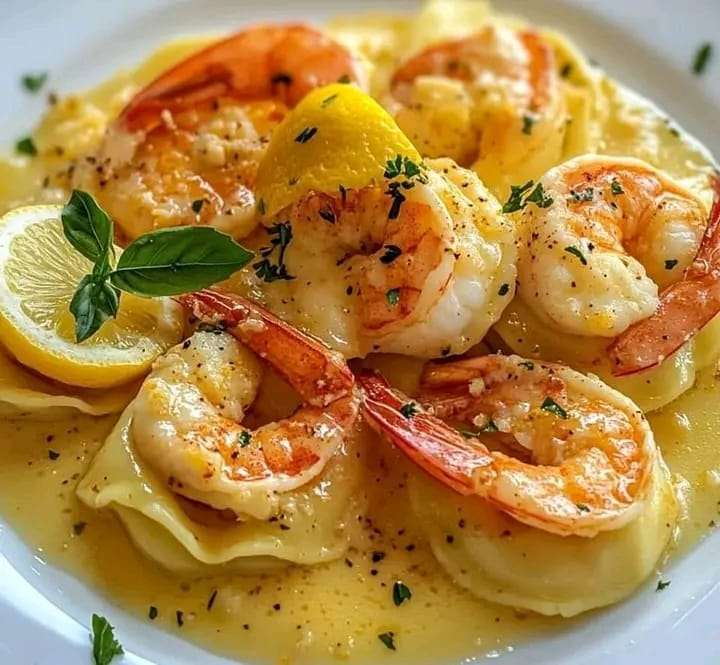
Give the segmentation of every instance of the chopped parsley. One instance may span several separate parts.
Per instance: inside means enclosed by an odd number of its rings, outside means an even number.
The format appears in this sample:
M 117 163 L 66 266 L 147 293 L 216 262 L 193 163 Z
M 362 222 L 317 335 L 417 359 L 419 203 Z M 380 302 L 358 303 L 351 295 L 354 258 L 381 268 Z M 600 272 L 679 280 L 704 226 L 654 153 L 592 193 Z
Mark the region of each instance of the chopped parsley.
M 580 512 L 590 512 L 590 509 L 586 504 L 582 503 L 577 503 L 576 506 Z
M 396 219 L 399 215 L 400 210 L 402 203 L 407 199 L 401 190 L 403 189 L 408 190 L 415 186 L 415 181 L 425 184 L 429 181 L 423 171 L 425 167 L 421 164 L 416 163 L 408 157 L 398 154 L 395 159 L 387 161 L 384 173 L 385 178 L 393 181 L 388 184 L 388 188 L 386 192 L 392 199 L 392 203 L 388 215 L 389 220 Z M 395 180 L 402 177 L 406 178 L 403 180 Z
M 336 215 L 333 209 L 329 207 L 325 207 L 320 209 L 318 215 L 325 221 L 331 224 L 335 224 L 336 220 Z
M 197 199 L 192 202 L 191 207 L 193 211 L 196 215 L 200 213 L 205 202 L 205 200 L 203 199 Z
M 299 143 L 303 144 L 309 141 L 317 133 L 318 129 L 317 127 L 306 127 L 296 136 L 295 141 Z
M 546 397 L 541 405 L 541 409 L 548 412 L 553 414 L 563 419 L 567 419 L 568 417 L 567 412 L 558 404 L 550 397 Z
M 498 432 L 499 429 L 492 419 L 489 419 L 484 426 L 480 428 L 480 432 L 487 433 L 491 433 Z
M 399 303 L 400 297 L 400 292 L 399 288 L 394 288 L 386 291 L 386 299 L 389 305 L 394 307 Z
M 402 254 L 402 250 L 396 245 L 389 244 L 384 246 L 385 251 L 383 255 L 380 257 L 380 261 L 384 264 L 390 264 Z
M 713 53 L 713 45 L 709 42 L 705 42 L 697 49 L 693 62 L 692 69 L 695 75 L 699 75 L 703 74 Z
M 105 618 L 95 614 L 92 614 L 92 629 L 93 657 L 95 665 L 109 665 L 114 658 L 123 654 L 124 652 L 122 647 L 114 637 L 113 628 Z
M 404 602 L 411 599 L 412 593 L 407 585 L 406 585 L 401 581 L 396 581 L 393 586 L 392 597 L 393 597 L 393 601 L 396 606 L 400 606 Z
M 387 648 L 394 651 L 396 650 L 396 646 L 394 640 L 395 634 L 391 631 L 378 634 L 378 638 L 385 646 Z
M 289 274 L 285 262 L 285 253 L 293 237 L 292 232 L 292 227 L 290 222 L 286 222 L 277 224 L 266 229 L 269 236 L 271 236 L 271 245 L 260 249 L 259 252 L 263 258 L 259 261 L 253 264 L 257 277 L 269 283 L 279 280 L 291 280 L 296 278 Z M 277 264 L 272 263 L 271 257 L 277 248 L 278 252 Z
M 564 247 L 564 251 L 573 255 L 577 257 L 582 265 L 587 265 L 587 260 L 581 250 L 576 247 L 572 246 Z
M 23 75 L 21 79 L 22 86 L 29 92 L 34 93 L 39 91 L 45 83 L 48 77 L 48 72 L 38 72 L 40 73 L 27 74 Z
M 624 193 L 624 191 L 621 185 L 617 179 L 613 178 L 611 182 L 611 191 L 613 195 L 620 195 Z
M 518 186 L 511 185 L 511 192 L 509 197 L 502 208 L 502 213 L 512 213 L 524 209 L 528 203 L 534 203 L 541 208 L 547 208 L 553 203 L 553 199 L 545 194 L 542 183 L 538 183 L 532 191 L 525 197 L 528 191 L 533 187 L 534 181 L 529 179 L 525 184 Z
M 668 587 L 671 583 L 671 581 L 665 581 L 659 580 L 656 587 L 656 592 L 658 592 L 662 591 Z
M 15 147 L 17 153 L 33 156 L 37 155 L 38 151 L 36 146 L 32 138 L 28 136 L 17 141 Z
M 322 101 L 320 106 L 324 109 L 328 106 L 337 98 L 338 94 L 336 93 L 334 94 L 329 96 L 323 100 Z
M 523 361 L 517 364 L 520 365 L 518 366 L 524 367 L 529 370 L 533 370 L 535 366 L 533 362 L 531 361 Z
M 664 264 L 666 270 L 671 270 L 678 264 L 678 260 L 674 259 L 668 259 L 670 260 L 665 260 Z
M 506 296 L 510 289 L 510 287 L 508 283 L 503 283 L 500 287 L 498 291 L 498 295 L 501 296 Z
M 246 430 L 241 432 L 238 436 L 238 442 L 241 448 L 243 448 L 249 445 L 252 437 L 249 431 Z
M 571 190 L 570 195 L 573 201 L 578 202 L 587 202 L 593 200 L 594 193 L 594 189 L 592 187 L 588 187 L 583 190 Z
M 416 403 L 411 401 L 403 405 L 399 410 L 400 412 L 405 418 L 410 419 L 418 413 L 418 407 Z
M 522 133 L 529 135 L 532 133 L 532 128 L 536 121 L 534 117 L 529 115 L 524 115 L 523 120 Z

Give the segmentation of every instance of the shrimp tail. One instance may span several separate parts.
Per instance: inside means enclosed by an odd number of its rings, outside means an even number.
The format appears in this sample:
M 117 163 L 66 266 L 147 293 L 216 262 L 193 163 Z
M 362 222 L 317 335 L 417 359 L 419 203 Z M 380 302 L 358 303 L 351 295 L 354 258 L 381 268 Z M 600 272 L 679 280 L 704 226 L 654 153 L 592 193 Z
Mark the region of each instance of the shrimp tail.
M 254 302 L 235 294 L 207 289 L 197 292 L 180 296 L 176 299 L 199 320 L 227 327 L 228 331 L 273 366 L 275 370 L 293 386 L 307 403 L 317 406 L 325 406 L 352 392 L 354 384 L 354 376 L 341 355 L 331 350 L 320 341 L 297 330 Z
M 372 428 L 384 435 L 420 467 L 446 485 L 463 495 L 471 495 L 476 493 L 475 473 L 478 468 L 490 466 L 493 460 L 485 447 L 477 441 L 468 440 L 435 416 L 421 409 L 404 416 L 401 408 L 413 404 L 414 409 L 419 409 L 409 398 L 392 389 L 381 374 L 364 369 L 358 376 L 358 381 L 362 388 L 362 403 L 365 419 Z
M 653 315 L 633 325 L 615 339 L 608 348 L 613 375 L 620 376 L 636 373 L 656 366 L 690 339 L 720 311 L 720 173 L 710 179 L 715 195 L 707 227 L 694 261 L 686 270 L 681 280 L 669 286 L 661 293 L 659 306 Z

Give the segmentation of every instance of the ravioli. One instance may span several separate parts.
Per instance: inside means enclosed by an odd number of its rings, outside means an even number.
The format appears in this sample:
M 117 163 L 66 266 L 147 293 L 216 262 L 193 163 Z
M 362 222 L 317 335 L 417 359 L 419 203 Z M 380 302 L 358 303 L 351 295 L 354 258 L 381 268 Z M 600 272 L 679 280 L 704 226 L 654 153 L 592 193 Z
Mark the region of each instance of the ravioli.
M 532 610 L 541 614 L 570 616 L 616 602 L 627 596 L 651 574 L 673 533 L 678 510 L 669 472 L 660 460 L 656 465 L 649 488 L 644 512 L 635 520 L 621 529 L 603 532 L 592 538 L 558 536 L 521 524 L 477 498 L 459 496 L 423 474 L 413 475 L 409 483 L 410 500 L 438 561 L 457 583 L 484 599 Z
M 356 514 L 362 504 L 360 488 L 363 476 L 363 467 L 357 442 L 349 442 L 329 463 L 321 475 L 313 482 L 294 491 L 282 494 L 279 499 L 279 516 L 266 521 L 250 520 L 243 522 L 186 502 L 171 491 L 134 451 L 130 427 L 132 414 L 129 407 L 111 433 L 78 486 L 76 495 L 93 509 L 109 508 L 115 510 L 137 546 L 148 556 L 167 569 L 180 573 L 205 574 L 228 568 L 247 572 L 270 569 L 286 563 L 313 564 L 340 558 L 349 544 L 345 526 L 348 519 Z
M 0 347 L 0 417 L 11 418 L 23 417 L 48 420 L 71 415 L 74 411 L 96 416 L 119 412 L 129 403 L 137 390 L 138 383 L 134 382 L 125 386 L 104 390 L 85 389 L 64 385 L 45 378 L 26 369 L 15 362 L 4 350 Z

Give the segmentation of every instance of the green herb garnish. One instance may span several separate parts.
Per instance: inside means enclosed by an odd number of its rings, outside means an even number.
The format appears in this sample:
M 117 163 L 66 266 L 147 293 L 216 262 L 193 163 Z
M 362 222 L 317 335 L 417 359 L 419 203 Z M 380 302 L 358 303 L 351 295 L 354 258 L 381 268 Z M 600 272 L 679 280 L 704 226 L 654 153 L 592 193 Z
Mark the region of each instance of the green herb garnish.
M 399 288 L 394 288 L 386 291 L 386 299 L 389 305 L 394 307 L 399 303 L 400 297 L 400 292 Z
M 613 178 L 611 182 L 611 191 L 613 195 L 620 195 L 624 193 L 624 191 L 621 185 L 617 179 Z
M 39 91 L 45 83 L 48 77 L 48 72 L 37 72 L 39 73 L 26 74 L 22 76 L 21 81 L 24 88 L 29 92 L 34 93 Z
M 330 105 L 337 97 L 339 95 L 336 93 L 322 100 L 321 105 L 320 105 L 323 109 Z
M 590 512 L 590 509 L 586 504 L 582 503 L 577 503 L 576 506 L 580 512 Z
M 395 634 L 391 631 L 387 631 L 389 632 L 382 633 L 378 635 L 378 639 L 389 649 L 395 651 L 396 647 L 394 640 Z
M 713 47 L 710 42 L 706 42 L 699 47 L 694 57 L 692 69 L 696 75 L 701 75 L 705 70 L 713 52 Z
M 291 222 L 287 222 L 277 224 L 266 229 L 269 236 L 271 236 L 270 245 L 260 249 L 260 254 L 263 258 L 259 261 L 253 264 L 257 277 L 269 283 L 279 280 L 291 280 L 296 278 L 289 274 L 285 262 L 285 254 L 289 245 L 293 238 Z M 278 253 L 277 263 L 272 262 L 271 258 L 276 249 Z
M 510 287 L 508 283 L 503 283 L 500 287 L 498 291 L 498 295 L 501 296 L 506 296 L 510 289 Z
M 205 202 L 205 199 L 197 199 L 192 202 L 191 207 L 193 211 L 196 215 L 200 213 Z
M 385 178 L 393 181 L 388 184 L 388 188 L 385 193 L 391 197 L 392 201 L 388 216 L 389 219 L 396 219 L 399 215 L 400 210 L 402 203 L 407 199 L 401 190 L 403 189 L 408 190 L 415 186 L 415 182 L 419 182 L 423 184 L 427 183 L 428 179 L 424 172 L 425 167 L 421 164 L 416 163 L 408 157 L 398 154 L 394 159 L 386 161 L 386 167 L 384 173 Z M 399 180 L 402 176 L 405 180 Z
M 92 614 L 92 628 L 93 656 L 95 665 L 109 665 L 114 658 L 123 654 L 124 652 L 122 647 L 114 637 L 113 628 L 105 618 L 95 614 Z
M 588 262 L 581 250 L 576 247 L 572 246 L 564 247 L 564 251 L 571 254 L 575 256 L 579 259 L 581 264 L 585 266 Z
M 252 437 L 249 431 L 246 430 L 241 432 L 238 436 L 238 442 L 241 448 L 243 448 L 249 445 Z
M 659 580 L 656 587 L 656 592 L 658 592 L 662 591 L 668 587 L 671 583 L 671 581 L 665 581 Z
M 664 264 L 666 270 L 671 270 L 678 264 L 678 260 L 672 259 L 668 259 L 670 260 L 665 260 Z
M 381 262 L 386 265 L 391 263 L 402 254 L 402 250 L 398 246 L 390 244 L 384 246 L 385 251 L 380 258 Z
M 393 601 L 396 606 L 400 606 L 404 602 L 411 599 L 412 593 L 407 585 L 406 585 L 401 581 L 396 581 L 393 586 L 392 597 L 393 595 Z
M 522 121 L 523 119 L 522 133 L 529 135 L 532 133 L 532 128 L 536 121 L 534 117 L 529 115 L 524 115 Z
M 480 432 L 487 433 L 494 433 L 499 431 L 499 429 L 492 419 L 490 419 L 480 428 Z
M 32 156 L 37 155 L 38 151 L 36 146 L 32 138 L 28 136 L 17 141 L 15 147 L 17 153 Z
M 532 361 L 523 361 L 518 363 L 518 365 L 527 369 L 531 371 L 534 369 L 535 365 Z
M 530 194 L 525 201 L 525 206 L 529 203 L 534 203 L 541 208 L 546 208 L 553 204 L 553 199 L 545 195 L 544 189 L 542 183 L 538 183 L 535 188 Z
M 583 190 L 571 190 L 570 195 L 573 201 L 578 202 L 585 202 L 592 201 L 594 196 L 594 190 L 592 187 L 588 187 Z
M 83 277 L 77 288 L 70 304 L 70 310 L 75 318 L 75 333 L 77 342 L 81 342 L 93 335 L 106 320 L 117 315 L 121 291 L 145 297 L 171 296 L 202 289 L 225 279 L 250 261 L 253 254 L 219 231 L 207 226 L 177 227 L 158 230 L 139 237 L 125 249 L 116 264 L 113 243 L 113 222 L 90 194 L 75 189 L 61 214 L 64 235 L 73 247 L 94 264 L 91 273 Z
M 520 186 L 511 185 L 511 192 L 507 202 L 503 205 L 502 212 L 505 213 L 512 213 L 521 210 L 524 206 L 523 197 L 526 192 L 533 186 L 534 182 L 532 179 Z
M 550 397 L 546 397 L 541 405 L 541 409 L 553 414 L 563 419 L 567 419 L 568 417 L 567 412 L 558 404 Z
M 409 419 L 416 415 L 419 410 L 417 404 L 414 402 L 409 402 L 402 406 L 399 410 L 402 415 L 406 418 Z
M 303 144 L 309 141 L 317 133 L 318 129 L 317 127 L 305 127 L 301 132 L 295 139 L 296 142 Z

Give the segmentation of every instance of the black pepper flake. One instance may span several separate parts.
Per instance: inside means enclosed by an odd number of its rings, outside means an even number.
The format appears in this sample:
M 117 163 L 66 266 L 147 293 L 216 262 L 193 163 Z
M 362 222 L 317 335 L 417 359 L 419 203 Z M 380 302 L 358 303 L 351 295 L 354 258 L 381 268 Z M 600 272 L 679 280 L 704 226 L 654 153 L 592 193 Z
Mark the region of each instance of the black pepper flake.
M 307 142 L 313 138 L 318 131 L 318 127 L 305 127 L 295 139 L 296 142 L 303 144 Z
M 378 638 L 385 646 L 387 649 L 395 651 L 396 647 L 394 640 L 395 634 L 391 631 L 378 634 Z
M 281 604 L 279 603 L 275 603 L 274 605 L 273 603 L 273 608 L 275 611 L 279 611 L 281 608 Z
M 678 260 L 672 259 L 668 260 L 665 260 L 664 265 L 666 270 L 671 270 L 678 264 Z
M 181 627 L 184 625 L 184 612 L 180 610 L 176 610 L 176 621 L 178 626 Z
M 218 591 L 217 589 L 214 589 L 211 594 L 207 603 L 207 611 L 211 611 L 217 597 Z
M 157 607 L 153 606 L 149 606 L 148 616 L 150 620 L 154 620 L 156 619 L 158 615 L 158 611 Z
M 292 76 L 286 73 L 280 72 L 282 73 L 275 74 L 271 79 L 272 84 L 277 84 L 290 85 L 294 82 Z
M 191 207 L 193 211 L 196 215 L 200 213 L 205 202 L 205 199 L 197 199 L 192 202 Z
M 506 296 L 510 289 L 510 287 L 508 283 L 503 283 L 500 287 L 498 291 L 498 295 L 501 296 Z
M 83 521 L 79 521 L 79 522 L 74 523 L 72 528 L 74 533 L 76 536 L 80 536 L 84 531 L 87 525 L 87 523 Z
M 380 551 L 373 551 L 371 557 L 373 563 L 377 563 L 381 561 L 385 558 L 386 554 L 384 552 Z
M 384 246 L 385 251 L 381 257 L 380 256 L 380 261 L 384 264 L 390 264 L 402 254 L 401 248 L 395 245 L 389 244 Z
M 57 460 L 60 456 L 60 453 L 56 451 L 52 450 L 48 450 L 48 455 L 49 459 L 53 461 Z

